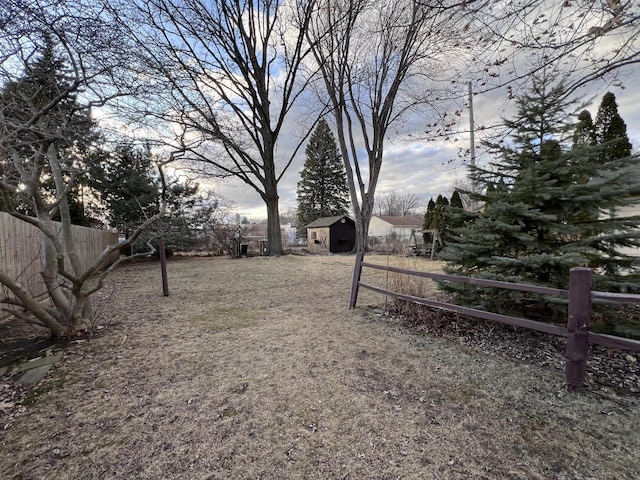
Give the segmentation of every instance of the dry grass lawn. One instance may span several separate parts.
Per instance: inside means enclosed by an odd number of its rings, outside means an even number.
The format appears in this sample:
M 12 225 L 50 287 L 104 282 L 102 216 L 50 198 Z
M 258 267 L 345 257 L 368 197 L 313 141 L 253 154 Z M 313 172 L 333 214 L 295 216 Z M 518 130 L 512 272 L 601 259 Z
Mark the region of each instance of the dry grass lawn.
M 169 263 L 170 297 L 162 297 L 158 264 L 139 264 L 120 269 L 113 278 L 112 303 L 103 308 L 104 334 L 66 349 L 63 360 L 44 378 L 35 402 L 0 431 L 0 478 L 41 479 L 514 479 L 640 479 L 640 400 L 602 392 L 566 393 L 561 372 L 495 358 L 442 339 L 408 333 L 380 313 L 385 298 L 363 290 L 356 311 L 347 311 L 354 256 L 288 256 L 277 258 L 175 260 Z M 364 280 L 383 285 L 388 281 L 383 272 L 369 272 Z M 422 261 L 423 268 L 439 268 L 439 264 Z M 371 261 L 386 262 L 386 256 Z

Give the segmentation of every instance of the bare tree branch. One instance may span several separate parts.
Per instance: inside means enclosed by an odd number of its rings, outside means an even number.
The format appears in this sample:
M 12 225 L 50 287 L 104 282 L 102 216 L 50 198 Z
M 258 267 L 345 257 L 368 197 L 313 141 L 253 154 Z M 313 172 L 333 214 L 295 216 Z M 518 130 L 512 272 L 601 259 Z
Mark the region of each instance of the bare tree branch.
M 282 253 L 278 212 L 278 184 L 313 126 L 312 122 L 284 159 L 278 158 L 278 145 L 286 119 L 309 81 L 298 74 L 310 50 L 304 34 L 314 13 L 315 1 L 286 3 L 263 0 L 252 2 L 237 0 L 141 0 L 125 10 L 131 18 L 129 34 L 138 44 L 143 54 L 142 59 L 162 95 L 157 102 L 163 109 L 152 114 L 179 129 L 175 145 L 184 158 L 193 162 L 203 162 L 223 175 L 237 177 L 253 189 L 266 203 L 268 218 L 269 253 L 276 256 Z

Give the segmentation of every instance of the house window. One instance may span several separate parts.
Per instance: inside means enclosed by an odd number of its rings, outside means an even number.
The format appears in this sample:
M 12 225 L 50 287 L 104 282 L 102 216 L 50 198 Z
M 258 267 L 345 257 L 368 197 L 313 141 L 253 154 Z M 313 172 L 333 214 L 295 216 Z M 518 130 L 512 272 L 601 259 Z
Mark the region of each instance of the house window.
M 315 240 L 317 237 L 317 232 L 313 231 L 312 233 L 311 231 L 311 239 Z

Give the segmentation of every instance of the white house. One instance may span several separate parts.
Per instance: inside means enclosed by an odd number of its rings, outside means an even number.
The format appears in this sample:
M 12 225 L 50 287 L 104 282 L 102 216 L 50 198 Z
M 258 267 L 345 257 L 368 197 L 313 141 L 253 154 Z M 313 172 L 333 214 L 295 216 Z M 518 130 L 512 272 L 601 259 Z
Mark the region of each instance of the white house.
M 281 224 L 282 240 L 284 245 L 288 245 L 287 246 L 296 244 L 297 224 L 287 223 L 289 224 Z
M 369 237 L 375 237 L 380 240 L 387 238 L 393 238 L 402 241 L 408 241 L 411 236 L 412 230 L 418 229 L 422 228 L 423 219 L 418 217 L 408 217 L 392 216 L 376 215 L 371 218 L 369 229 Z
M 622 218 L 629 217 L 640 216 L 640 198 L 638 198 L 636 202 L 629 205 L 619 207 L 612 209 L 608 212 L 603 212 L 604 214 L 600 218 L 608 213 L 609 218 Z M 624 254 L 632 256 L 640 256 L 640 249 L 633 247 L 623 247 L 619 250 Z

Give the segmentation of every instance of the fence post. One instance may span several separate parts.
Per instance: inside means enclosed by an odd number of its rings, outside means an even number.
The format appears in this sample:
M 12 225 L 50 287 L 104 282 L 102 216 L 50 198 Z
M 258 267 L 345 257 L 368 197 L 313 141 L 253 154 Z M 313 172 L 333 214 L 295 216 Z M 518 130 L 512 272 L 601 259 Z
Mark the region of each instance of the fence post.
M 357 298 L 359 289 L 359 283 L 361 276 L 363 256 L 364 256 L 364 252 L 357 252 L 356 256 L 356 260 L 354 268 L 350 300 L 349 309 L 351 310 L 356 307 Z
M 169 292 L 167 275 L 166 260 L 166 253 L 164 239 L 163 237 L 158 237 L 158 244 L 159 256 L 161 268 L 161 273 L 163 293 L 164 297 L 169 296 Z
M 585 267 L 575 267 L 570 270 L 568 319 L 567 324 L 568 334 L 567 338 L 565 371 L 568 390 L 573 391 L 584 385 L 588 347 L 588 335 L 591 313 L 591 300 L 592 270 Z

